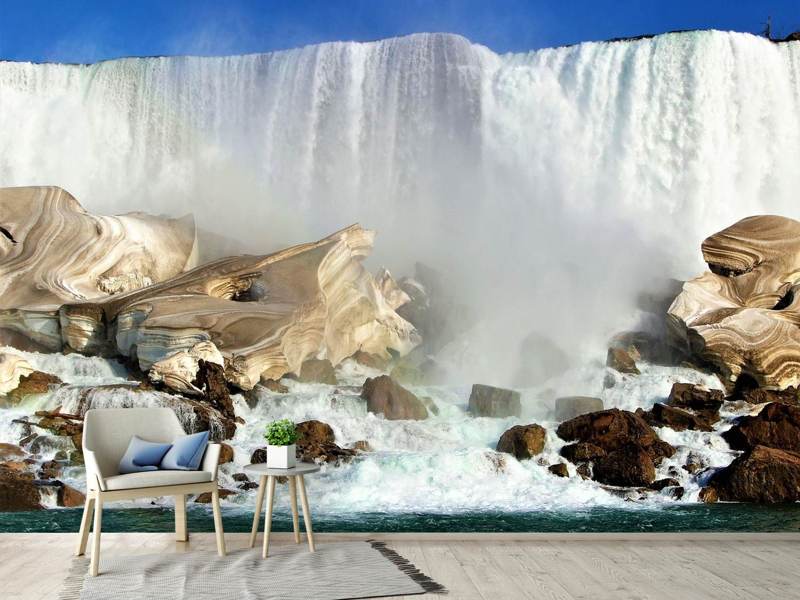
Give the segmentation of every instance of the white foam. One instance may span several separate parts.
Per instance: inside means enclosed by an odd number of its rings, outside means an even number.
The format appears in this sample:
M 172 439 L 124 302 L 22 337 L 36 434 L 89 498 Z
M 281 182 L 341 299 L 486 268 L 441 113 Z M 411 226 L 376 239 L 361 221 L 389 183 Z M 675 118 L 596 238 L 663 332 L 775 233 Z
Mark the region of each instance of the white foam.
M 57 353 L 49 354 L 34 352 L 26 352 L 3 346 L 0 351 L 10 350 L 25 357 L 35 370 L 58 376 L 63 382 L 78 385 L 99 385 L 126 382 L 126 368 L 116 360 L 84 356 L 76 353 L 66 354 Z

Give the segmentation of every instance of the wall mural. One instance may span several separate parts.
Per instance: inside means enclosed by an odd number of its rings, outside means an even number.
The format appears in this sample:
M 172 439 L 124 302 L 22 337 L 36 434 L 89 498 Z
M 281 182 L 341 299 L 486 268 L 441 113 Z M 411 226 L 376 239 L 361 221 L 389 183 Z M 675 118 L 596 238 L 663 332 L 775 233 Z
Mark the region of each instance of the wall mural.
M 452 34 L 423 34 L 369 43 L 333 43 L 274 53 L 231 57 L 122 59 L 91 65 L 0 63 L 0 531 L 76 529 L 85 485 L 80 439 L 85 411 L 92 408 L 162 406 L 173 408 L 187 432 L 207 431 L 223 445 L 221 476 L 226 530 L 249 530 L 257 488 L 242 467 L 266 460 L 265 426 L 283 418 L 298 424 L 297 457 L 324 466 L 307 484 L 319 530 L 499 531 L 793 530 L 800 514 L 800 295 L 800 222 L 795 221 L 800 157 L 800 42 L 776 43 L 746 34 L 704 31 L 501 55 Z M 108 530 L 169 530 L 171 498 L 118 503 L 107 515 Z M 190 512 L 195 528 L 212 529 L 207 498 L 197 497 Z M 278 501 L 279 527 L 290 528 L 288 501 Z

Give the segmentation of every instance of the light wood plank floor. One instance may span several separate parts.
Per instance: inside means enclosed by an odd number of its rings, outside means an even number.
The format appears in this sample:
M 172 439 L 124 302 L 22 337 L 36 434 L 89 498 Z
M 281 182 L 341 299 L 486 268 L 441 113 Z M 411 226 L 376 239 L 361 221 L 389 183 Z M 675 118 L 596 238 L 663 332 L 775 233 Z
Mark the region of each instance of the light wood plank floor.
M 796 534 L 456 534 L 318 534 L 318 544 L 341 539 L 382 539 L 424 572 L 449 589 L 449 596 L 413 596 L 407 598 L 444 598 L 474 600 L 521 599 L 552 600 L 612 600 L 773 599 L 800 599 L 800 577 L 796 574 L 800 561 L 800 535 Z M 0 598 L 7 600 L 56 600 L 71 560 L 76 534 L 0 534 Z M 103 533 L 103 552 L 121 554 L 183 552 L 195 549 L 214 550 L 214 536 L 210 533 L 191 534 L 190 543 L 176 543 L 169 534 Z M 226 534 L 229 550 L 246 546 L 247 534 Z M 275 544 L 290 543 L 290 534 L 274 534 Z

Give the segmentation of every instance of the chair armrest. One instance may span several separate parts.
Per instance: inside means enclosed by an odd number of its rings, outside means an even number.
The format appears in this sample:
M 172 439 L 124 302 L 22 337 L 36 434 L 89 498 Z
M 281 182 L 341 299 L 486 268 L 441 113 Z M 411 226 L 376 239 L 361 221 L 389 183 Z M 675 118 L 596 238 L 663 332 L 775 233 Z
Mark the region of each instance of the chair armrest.
M 212 473 L 212 481 L 216 481 L 219 461 L 221 450 L 221 445 L 217 443 L 209 443 L 205 452 L 202 462 L 202 471 L 208 472 Z
M 98 460 L 95 452 L 84 447 L 82 448 L 86 472 L 87 490 L 99 486 L 100 491 L 106 491 L 104 476 L 100 468 Z

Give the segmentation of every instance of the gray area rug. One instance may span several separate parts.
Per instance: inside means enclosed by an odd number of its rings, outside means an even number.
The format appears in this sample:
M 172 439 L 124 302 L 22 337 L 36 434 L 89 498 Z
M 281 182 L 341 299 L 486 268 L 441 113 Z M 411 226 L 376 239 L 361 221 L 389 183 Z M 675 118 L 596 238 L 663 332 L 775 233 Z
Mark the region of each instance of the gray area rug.
M 270 556 L 265 560 L 261 559 L 260 548 L 234 551 L 221 558 L 214 552 L 196 551 L 150 555 L 114 556 L 111 550 L 101 555 L 100 574 L 96 577 L 88 577 L 88 558 L 75 558 L 59 600 L 303 600 L 337 600 L 431 593 L 445 593 L 445 589 L 423 574 L 411 563 L 380 542 L 344 542 L 318 545 L 316 553 L 309 553 L 306 546 L 282 545 L 270 548 Z

